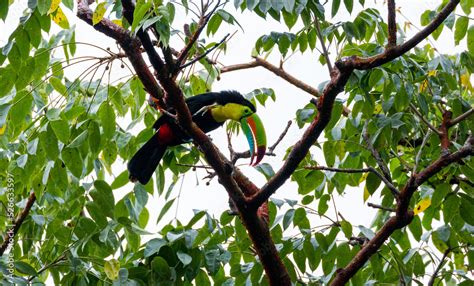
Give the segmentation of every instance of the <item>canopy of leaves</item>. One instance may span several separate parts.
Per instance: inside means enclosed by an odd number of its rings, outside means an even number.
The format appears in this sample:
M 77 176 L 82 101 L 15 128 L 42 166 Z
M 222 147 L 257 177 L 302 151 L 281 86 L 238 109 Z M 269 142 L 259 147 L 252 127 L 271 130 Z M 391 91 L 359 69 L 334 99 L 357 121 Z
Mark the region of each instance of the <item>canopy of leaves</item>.
M 202 154 L 191 144 L 170 148 L 149 184 L 129 184 L 127 171 L 116 167 L 129 159 L 153 133 L 151 126 L 160 113 L 147 104 L 146 88 L 135 74 L 111 80 L 109 71 L 114 68 L 132 69 L 123 52 L 115 52 L 95 46 L 105 56 L 75 57 L 76 51 L 85 45 L 75 41 L 74 20 L 68 11 L 76 10 L 77 4 L 70 0 L 34 0 L 28 2 L 16 28 L 0 51 L 0 197 L 1 233 L 6 234 L 15 218 L 24 216 L 16 233 L 14 247 L 9 250 L 15 260 L 12 269 L 6 251 L 0 262 L 1 283 L 71 285 L 267 285 L 264 269 L 255 252 L 245 227 L 236 216 L 196 211 L 190 222 L 168 221 L 158 233 L 149 233 L 146 225 L 160 222 L 180 200 L 174 185 L 200 161 Z M 401 190 L 412 175 L 426 168 L 439 158 L 462 147 L 474 129 L 472 75 L 474 71 L 474 24 L 471 14 L 474 0 L 462 0 L 459 5 L 425 42 L 406 54 L 377 68 L 354 71 L 334 107 L 324 134 L 291 176 L 299 195 L 297 200 L 271 199 L 268 204 L 269 226 L 271 236 L 292 281 L 304 285 L 328 284 L 335 277 L 337 269 L 345 267 L 362 247 L 384 225 L 397 203 L 390 188 Z M 194 60 L 178 78 L 180 88 L 189 96 L 209 91 L 225 70 L 215 59 L 231 42 L 215 40 L 214 36 L 244 24 L 242 13 L 247 10 L 255 17 L 272 18 L 285 24 L 287 29 L 279 31 L 263 31 L 255 43 L 252 56 L 265 59 L 271 54 L 281 56 L 282 62 L 301 53 L 311 53 L 323 65 L 331 66 L 330 61 L 350 56 L 370 57 L 384 51 L 388 41 L 386 13 L 370 7 L 362 0 L 237 0 L 219 6 L 210 17 L 205 35 L 190 48 L 188 59 Z M 474 162 L 472 156 L 447 166 L 422 185 L 408 203 L 416 215 L 408 227 L 396 231 L 351 281 L 352 285 L 395 283 L 424 285 L 439 266 L 433 281 L 451 285 L 471 285 L 474 260 Z M 131 24 L 124 19 L 121 1 L 97 1 L 93 5 L 92 25 L 107 19 L 134 34 L 152 27 L 160 39 L 155 45 L 166 48 L 177 41 L 186 45 L 199 26 L 200 1 L 159 1 L 138 0 Z M 335 195 L 347 192 L 349 187 L 359 187 L 360 197 L 374 202 L 380 209 L 374 219 L 363 226 L 351 224 L 351 218 L 329 213 Z M 299 107 L 295 115 L 288 115 L 302 130 L 318 116 L 319 109 L 312 103 Z M 278 102 L 278 92 L 263 86 L 246 96 L 263 106 L 269 98 Z M 436 51 L 437 39 L 446 32 L 461 52 L 447 55 Z M 158 221 L 149 221 L 151 211 L 146 205 L 151 194 L 167 200 L 158 210 Z M 447 147 L 439 134 L 448 110 L 452 121 L 463 119 L 449 127 Z M 399 20 L 397 36 L 398 43 L 406 40 L 405 32 L 413 30 L 412 23 Z M 420 25 L 427 26 L 447 1 L 442 1 L 438 10 L 424 12 L 420 17 Z M 11 14 L 12 1 L 0 0 L 0 17 L 4 22 Z M 256 168 L 268 179 L 275 175 L 274 165 L 262 164 Z M 68 70 L 79 64 L 89 65 L 77 76 L 68 76 Z M 188 14 L 189 23 L 182 31 L 174 17 Z M 374 172 L 344 172 L 344 169 L 362 169 L 373 166 Z M 128 193 L 118 200 L 116 190 L 127 185 Z M 142 121 L 147 128 L 137 134 L 132 128 Z M 376 174 L 387 174 L 390 186 Z M 321 169 L 323 165 L 341 170 L 337 172 Z M 228 132 L 236 132 L 236 127 L 229 123 Z M 202 57 L 211 48 L 215 53 Z M 285 161 L 285 152 L 277 157 Z

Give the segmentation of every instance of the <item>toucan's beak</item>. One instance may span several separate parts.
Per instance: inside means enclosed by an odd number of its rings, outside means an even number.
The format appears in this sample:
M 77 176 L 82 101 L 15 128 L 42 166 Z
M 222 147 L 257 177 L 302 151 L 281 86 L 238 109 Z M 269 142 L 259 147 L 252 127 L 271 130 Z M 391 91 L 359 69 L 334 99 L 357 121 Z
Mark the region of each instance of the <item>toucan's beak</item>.
M 250 116 L 242 118 L 240 121 L 242 129 L 248 141 L 251 156 L 251 160 L 250 165 L 256 166 L 263 158 L 265 154 L 266 150 L 266 134 L 261 119 L 255 113 Z M 253 163 L 255 156 L 256 152 L 256 159 L 255 163 Z

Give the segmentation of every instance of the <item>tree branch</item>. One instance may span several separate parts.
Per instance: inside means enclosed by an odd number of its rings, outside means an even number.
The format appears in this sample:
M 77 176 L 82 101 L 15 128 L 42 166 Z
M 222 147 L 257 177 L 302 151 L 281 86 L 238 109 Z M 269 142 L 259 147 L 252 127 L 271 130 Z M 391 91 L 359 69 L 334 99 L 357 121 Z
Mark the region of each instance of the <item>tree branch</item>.
M 321 166 L 308 166 L 304 169 L 319 170 L 344 173 L 361 173 L 370 172 L 374 174 L 384 182 L 384 183 L 396 198 L 399 194 L 399 192 L 392 183 L 374 168 L 370 166 L 366 168 L 359 169 L 343 168 L 337 168 Z
M 437 267 L 431 277 L 428 283 L 428 286 L 433 286 L 436 278 L 441 270 L 445 260 L 448 256 L 450 253 L 452 249 L 451 248 L 447 248 L 449 249 L 446 249 Z
M 207 50 L 205 52 L 189 62 L 179 67 L 179 69 L 183 69 L 195 63 L 204 58 L 211 52 L 221 45 L 221 44 L 225 42 L 230 35 L 231 34 L 227 34 L 220 42 L 215 44 L 214 46 Z
M 382 177 L 378 177 L 383 181 L 384 181 L 387 186 L 397 200 L 398 200 L 399 191 L 398 193 L 398 191 L 393 185 L 391 176 L 390 171 L 381 157 L 379 152 L 374 147 L 370 140 L 368 132 L 368 121 L 366 121 L 364 128 L 363 137 L 366 142 L 367 146 L 367 147 L 373 156 L 376 161 L 377 164 L 381 170 L 383 175 Z
M 315 119 L 310 125 L 301 138 L 294 146 L 283 165 L 277 173 L 262 187 L 261 191 L 250 199 L 251 208 L 257 208 L 271 196 L 289 177 L 296 169 L 301 161 L 303 160 L 310 148 L 317 139 L 329 122 L 331 115 L 335 98 L 344 88 L 352 72 L 352 69 L 346 70 L 341 70 L 338 68 L 333 70 L 333 74 L 331 80 L 324 90 L 317 107 L 319 111 Z M 339 62 L 335 64 L 337 66 Z
M 293 85 L 299 88 L 316 97 L 320 97 L 321 95 L 319 91 L 315 88 L 305 83 L 288 73 L 282 68 L 276 66 L 272 64 L 264 59 L 259 57 L 255 57 L 255 60 L 252 62 L 244 64 L 240 64 L 222 67 L 221 69 L 221 73 L 225 73 L 227 72 L 258 67 L 262 67 L 270 71 L 276 75 L 282 78 Z
M 472 108 L 467 111 L 459 116 L 449 121 L 448 126 L 451 127 L 461 122 L 466 119 L 473 114 L 474 114 L 474 108 Z
M 324 41 L 324 39 L 321 32 L 320 25 L 319 21 L 317 17 L 315 17 L 315 24 L 317 35 L 321 44 L 323 53 L 323 55 L 325 58 L 329 72 L 329 74 L 331 74 L 333 69 L 329 55 L 329 53 Z
M 35 192 L 31 192 L 29 197 L 23 210 L 17 217 L 17 218 L 12 226 L 14 227 L 10 230 L 11 234 L 7 232 L 4 237 L 4 241 L 0 247 L 0 258 L 4 253 L 8 247 L 10 243 L 10 239 L 13 239 L 17 233 L 23 223 L 25 219 L 28 215 L 32 207 L 36 200 Z
M 167 73 L 167 69 L 163 61 L 160 57 L 156 51 L 154 46 L 147 32 L 141 28 L 137 31 L 137 35 L 140 39 L 146 52 L 153 67 L 157 73 L 161 73 L 165 74 Z M 131 0 L 122 0 L 123 12 L 125 17 L 131 26 L 133 22 L 133 15 L 135 7 Z
M 207 24 L 211 17 L 220 5 L 220 0 L 218 0 L 217 4 L 214 7 L 207 15 L 205 15 L 206 11 L 206 9 L 202 10 L 201 16 L 199 20 L 197 29 L 190 39 L 186 46 L 183 49 L 178 56 L 176 62 L 176 70 L 173 71 L 173 75 L 176 75 L 181 69 L 180 67 L 182 66 L 183 62 L 185 62 L 191 49 L 195 43 L 198 39 L 201 33 Z
M 448 154 L 449 152 L 450 141 L 449 134 L 449 123 L 451 120 L 452 116 L 452 112 L 450 111 L 444 111 L 443 113 L 443 117 L 441 127 L 439 128 L 440 134 L 439 134 L 441 145 L 441 150 L 442 154 Z
M 153 97 L 162 102 L 163 92 L 148 67 L 141 54 L 141 43 L 138 39 L 134 37 L 126 30 L 104 17 L 100 22 L 95 25 L 92 25 L 93 12 L 89 7 L 86 0 L 78 0 L 77 16 L 90 25 L 96 30 L 116 40 L 126 54 L 133 67 L 137 75 L 143 84 L 147 92 Z
M 351 57 L 352 61 L 345 61 L 342 68 L 351 68 L 361 70 L 366 70 L 380 66 L 404 54 L 413 48 L 430 35 L 437 29 L 450 14 L 454 11 L 460 0 L 450 0 L 432 21 L 426 27 L 416 34 L 409 40 L 402 44 L 389 49 L 378 55 L 366 58 L 362 58 L 355 56 Z
M 231 156 L 231 160 L 232 164 L 235 164 L 239 159 L 244 158 L 250 158 L 251 156 L 250 151 L 240 152 L 235 152 L 232 146 L 230 138 L 230 134 L 228 134 L 228 145 Z M 274 150 L 283 139 L 286 135 L 292 123 L 291 119 L 290 121 L 288 121 L 287 125 L 274 144 L 268 148 L 268 151 L 264 154 L 267 156 L 277 156 L 274 152 Z
M 421 121 L 426 124 L 428 128 L 429 128 L 439 136 L 441 135 L 441 131 L 439 130 L 430 123 L 416 108 L 411 102 L 409 105 L 410 108 Z
M 385 207 L 380 205 L 375 204 L 368 202 L 370 203 L 367 203 L 368 206 L 374 208 L 384 210 L 384 211 L 395 212 L 396 210 L 392 208 Z
M 387 2 L 388 8 L 388 47 L 390 48 L 396 46 L 397 42 L 397 38 L 396 36 L 397 32 L 396 21 L 396 9 L 395 0 L 388 0 L 388 4 Z
M 445 167 L 466 157 L 474 155 L 474 137 L 470 136 L 462 148 L 460 148 L 457 152 L 441 157 L 418 174 L 413 174 L 408 181 L 400 193 L 399 199 L 396 210 L 395 215 L 389 218 L 382 227 L 369 242 L 365 244 L 352 260 L 346 267 L 336 271 L 336 276 L 330 285 L 345 285 L 356 273 L 382 245 L 393 233 L 393 232 L 406 226 L 411 222 L 414 216 L 413 211 L 408 210 L 410 200 L 417 188 Z

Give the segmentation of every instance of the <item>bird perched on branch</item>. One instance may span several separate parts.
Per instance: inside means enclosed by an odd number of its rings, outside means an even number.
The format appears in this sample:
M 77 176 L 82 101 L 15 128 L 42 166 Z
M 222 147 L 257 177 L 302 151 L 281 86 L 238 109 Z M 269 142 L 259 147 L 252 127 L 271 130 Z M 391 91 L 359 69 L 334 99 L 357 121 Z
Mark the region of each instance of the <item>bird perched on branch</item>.
M 187 99 L 186 103 L 192 115 L 193 120 L 201 130 L 207 133 L 223 125 L 226 120 L 234 120 L 240 122 L 243 131 L 248 141 L 251 155 L 251 160 L 250 164 L 257 165 L 262 159 L 266 150 L 266 139 L 265 130 L 261 121 L 257 115 L 255 106 L 238 92 L 234 91 L 223 91 L 219 92 L 210 92 L 194 96 Z M 146 184 L 150 179 L 168 147 L 182 144 L 190 141 L 192 139 L 177 124 L 174 118 L 164 113 L 153 125 L 156 132 L 137 152 L 128 163 L 129 177 L 132 182 L 138 181 L 142 184 Z M 253 162 L 256 156 L 256 160 L 253 164 Z

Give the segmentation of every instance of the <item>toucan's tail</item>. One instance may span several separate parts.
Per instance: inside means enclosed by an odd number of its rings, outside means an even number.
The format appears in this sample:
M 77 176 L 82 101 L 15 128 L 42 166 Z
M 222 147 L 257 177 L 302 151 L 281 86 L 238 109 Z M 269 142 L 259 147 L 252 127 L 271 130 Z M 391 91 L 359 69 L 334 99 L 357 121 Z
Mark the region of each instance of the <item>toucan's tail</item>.
M 153 174 L 164 154 L 166 150 L 167 146 L 159 143 L 155 134 L 151 139 L 146 142 L 136 153 L 131 159 L 128 164 L 129 176 L 130 180 L 134 181 L 138 180 L 143 185 L 147 184 Z

